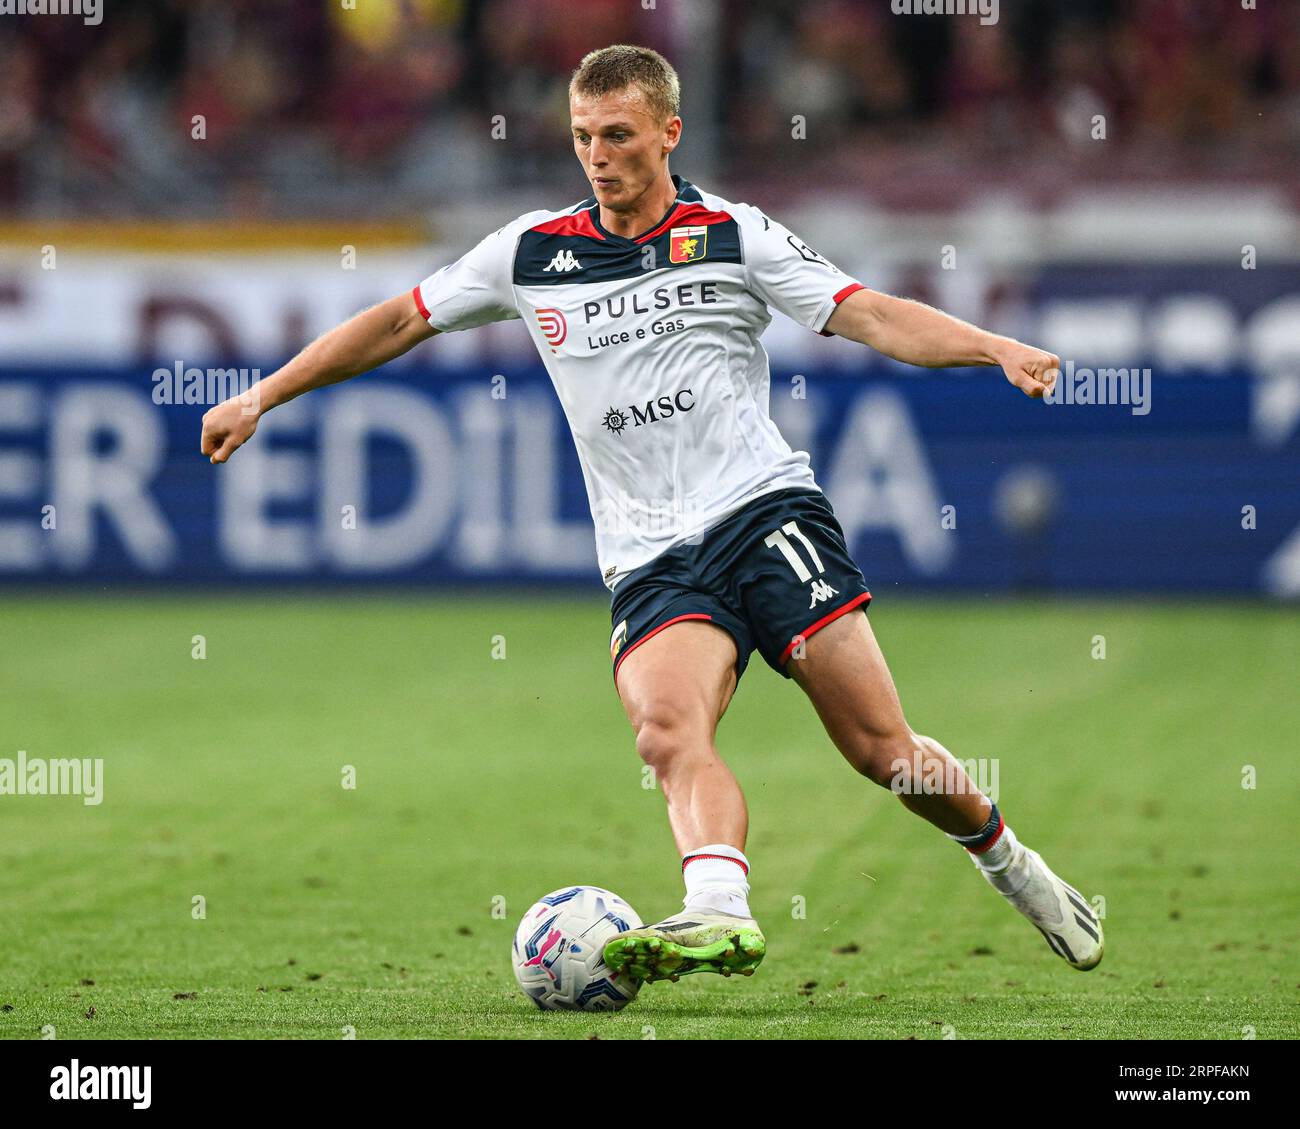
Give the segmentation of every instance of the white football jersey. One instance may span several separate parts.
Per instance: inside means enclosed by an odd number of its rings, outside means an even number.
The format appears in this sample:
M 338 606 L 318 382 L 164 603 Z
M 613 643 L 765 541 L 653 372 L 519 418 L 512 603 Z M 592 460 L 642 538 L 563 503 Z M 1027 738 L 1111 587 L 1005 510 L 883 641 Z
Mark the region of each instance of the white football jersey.
M 753 205 L 728 202 L 673 176 L 678 196 L 659 224 L 633 239 L 604 230 L 595 197 L 562 211 L 537 211 L 522 215 L 419 284 L 413 292 L 422 316 L 439 331 L 454 331 L 512 318 L 523 318 L 555 387 L 574 438 L 594 519 L 599 565 L 607 587 L 669 548 L 688 542 L 757 496 L 786 487 L 817 489 L 806 452 L 792 451 L 769 416 L 769 366 L 759 339 L 775 308 L 819 333 L 840 301 L 862 287 Z

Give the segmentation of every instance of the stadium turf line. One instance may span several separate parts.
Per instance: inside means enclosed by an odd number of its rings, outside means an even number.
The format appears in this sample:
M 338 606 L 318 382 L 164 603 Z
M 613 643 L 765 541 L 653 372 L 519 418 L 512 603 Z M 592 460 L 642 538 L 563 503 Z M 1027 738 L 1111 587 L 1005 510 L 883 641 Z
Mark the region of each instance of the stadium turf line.
M 997 758 L 999 802 L 1018 835 L 1088 897 L 1104 896 L 1109 953 L 1097 972 L 1073 972 L 978 877 L 961 851 L 843 764 L 797 689 L 754 659 L 719 733 L 719 748 L 747 791 L 754 905 L 770 949 L 755 978 L 651 985 L 620 1015 L 541 1014 L 515 989 L 508 959 L 513 926 L 536 896 L 572 882 L 613 887 L 652 921 L 680 906 L 678 866 L 659 791 L 648 789 L 609 676 L 607 605 L 593 596 L 203 597 L 8 596 L 0 615 L 0 757 L 103 758 L 104 802 L 88 807 L 77 797 L 0 796 L 0 1037 L 180 1038 L 515 1037 L 1243 1038 L 1299 1036 L 1295 868 L 1300 621 L 1294 612 L 1252 604 L 877 599 L 870 611 L 912 724 L 966 758 Z

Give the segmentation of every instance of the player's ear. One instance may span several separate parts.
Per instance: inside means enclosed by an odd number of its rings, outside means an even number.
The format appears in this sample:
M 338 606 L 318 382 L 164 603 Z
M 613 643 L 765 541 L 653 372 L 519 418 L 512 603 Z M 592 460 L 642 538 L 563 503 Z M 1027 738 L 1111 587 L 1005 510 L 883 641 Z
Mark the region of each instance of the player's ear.
M 668 120 L 665 126 L 664 154 L 670 153 L 676 148 L 680 141 L 683 124 L 682 119 L 677 115 Z

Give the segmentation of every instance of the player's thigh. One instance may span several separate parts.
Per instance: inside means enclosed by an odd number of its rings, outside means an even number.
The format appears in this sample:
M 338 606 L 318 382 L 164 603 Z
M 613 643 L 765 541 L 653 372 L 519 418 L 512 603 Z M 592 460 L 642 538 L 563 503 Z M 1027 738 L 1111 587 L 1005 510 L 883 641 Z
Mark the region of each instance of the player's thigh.
M 700 620 L 689 620 L 672 624 L 644 641 L 620 664 L 616 677 L 617 689 L 631 725 L 638 734 L 638 746 L 678 743 L 689 746 L 710 743 L 737 685 L 737 643 L 727 631 L 712 623 Z
M 894 683 L 865 611 L 853 610 L 815 633 L 792 656 L 786 669 L 807 694 L 835 745 L 857 770 L 874 779 L 889 772 L 889 766 L 896 757 L 910 755 L 913 737 L 904 715 Z

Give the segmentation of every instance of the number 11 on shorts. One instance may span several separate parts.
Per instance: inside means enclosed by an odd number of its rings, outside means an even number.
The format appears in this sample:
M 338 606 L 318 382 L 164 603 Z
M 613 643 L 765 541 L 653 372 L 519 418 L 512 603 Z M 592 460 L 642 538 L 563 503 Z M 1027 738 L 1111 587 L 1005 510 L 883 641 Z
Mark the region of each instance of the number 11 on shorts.
M 764 544 L 769 547 L 775 547 L 781 552 L 794 571 L 799 581 L 804 582 L 809 581 L 813 575 L 801 559 L 789 541 L 787 535 L 800 541 L 807 550 L 819 575 L 824 572 L 824 566 L 813 545 L 798 527 L 796 522 L 791 520 L 765 538 Z

